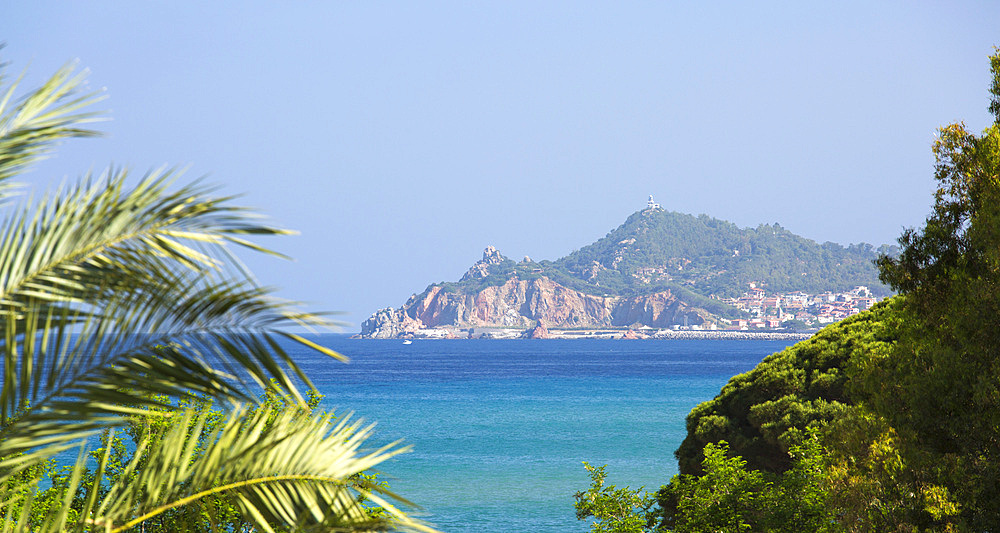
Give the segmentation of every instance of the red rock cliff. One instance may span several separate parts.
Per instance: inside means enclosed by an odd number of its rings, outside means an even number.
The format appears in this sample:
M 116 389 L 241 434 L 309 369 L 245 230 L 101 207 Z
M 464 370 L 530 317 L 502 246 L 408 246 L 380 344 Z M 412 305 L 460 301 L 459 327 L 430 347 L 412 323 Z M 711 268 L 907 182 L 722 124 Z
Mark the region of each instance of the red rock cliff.
M 673 324 L 683 323 L 686 315 L 688 324 L 700 324 L 704 320 L 695 309 L 689 307 L 666 291 L 635 297 L 605 297 L 586 294 L 565 287 L 544 277 L 533 280 L 508 279 L 503 285 L 487 287 L 475 293 L 449 292 L 441 286 L 433 286 L 423 294 L 412 298 L 399 310 L 384 310 L 377 314 L 379 321 L 365 321 L 372 326 L 377 326 L 381 334 L 375 334 L 371 327 L 363 327 L 362 335 L 393 337 L 416 328 L 451 327 L 499 327 L 530 328 L 540 320 L 551 328 L 590 328 L 634 326 L 668 327 Z

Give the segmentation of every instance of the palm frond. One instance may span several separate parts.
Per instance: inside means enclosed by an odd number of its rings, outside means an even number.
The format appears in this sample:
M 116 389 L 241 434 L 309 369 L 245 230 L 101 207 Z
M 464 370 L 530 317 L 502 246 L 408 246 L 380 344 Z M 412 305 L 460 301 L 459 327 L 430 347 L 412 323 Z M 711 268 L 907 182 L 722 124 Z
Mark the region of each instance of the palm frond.
M 91 298 L 143 282 L 157 282 L 161 272 L 169 272 L 180 266 L 206 275 L 215 269 L 219 274 L 242 278 L 241 272 L 232 269 L 232 260 L 224 245 L 230 243 L 245 245 L 242 234 L 276 235 L 288 232 L 251 221 L 242 208 L 229 205 L 227 198 L 210 198 L 208 188 L 191 185 L 172 192 L 168 188 L 177 174 L 170 170 L 150 171 L 134 188 L 126 189 L 129 172 L 111 170 L 99 180 L 88 179 L 82 184 L 57 193 L 34 205 L 24 206 L 0 231 L 0 302 L 16 309 L 27 297 L 45 300 L 95 303 Z
M 80 94 L 87 72 L 76 72 L 72 65 L 67 65 L 59 70 L 40 87 L 28 93 L 26 97 L 19 99 L 15 97 L 23 74 L 0 93 L 0 199 L 10 185 L 9 180 L 31 164 L 46 156 L 51 150 L 55 142 L 70 137 L 85 137 L 99 135 L 96 131 L 79 126 L 100 119 L 99 113 L 80 111 L 104 98 L 97 92 Z M 4 80 L 0 76 L 0 87 Z
M 42 338 L 38 343 L 13 343 L 21 357 L 12 357 L 11 367 L 32 365 L 33 375 L 3 383 L 30 383 L 28 387 L 10 387 L 10 395 L 20 407 L 14 410 L 9 424 L 0 430 L 0 457 L 35 450 L 21 459 L 50 456 L 40 446 L 61 446 L 109 426 L 123 423 L 122 417 L 148 405 L 173 408 L 173 404 L 152 399 L 157 395 L 178 399 L 195 395 L 212 397 L 222 401 L 253 400 L 246 392 L 254 387 L 261 389 L 273 382 L 304 405 L 295 383 L 310 383 L 278 340 L 285 335 L 272 329 L 290 316 L 301 320 L 301 315 L 282 311 L 280 305 L 266 298 L 265 290 L 227 282 L 199 286 L 175 286 L 166 294 L 134 301 L 130 298 L 112 302 L 101 312 L 101 319 L 86 322 L 76 336 L 67 333 L 68 326 L 26 332 L 23 338 Z M 32 373 L 23 368 L 10 372 L 16 377 Z M 33 321 L 28 324 L 51 324 L 53 320 Z M 4 464 L 0 461 L 0 480 L 4 475 Z
M 333 424 L 331 416 L 294 409 L 278 412 L 269 407 L 253 411 L 237 409 L 220 428 L 206 436 L 204 415 L 186 412 L 167 434 L 143 455 L 146 464 L 140 469 L 131 464 L 127 475 L 122 475 L 93 515 L 95 525 L 115 531 L 124 531 L 154 517 L 184 506 L 202 506 L 211 498 L 227 498 L 236 502 L 261 530 L 288 529 L 303 531 L 314 529 L 352 531 L 376 531 L 389 530 L 434 532 L 429 526 L 411 518 L 387 501 L 392 500 L 408 505 L 413 505 L 382 488 L 358 482 L 345 481 L 408 449 L 395 443 L 372 451 L 360 450 L 373 429 L 347 417 Z M 359 503 L 362 497 L 374 497 L 387 502 L 387 518 L 373 518 Z M 194 444 L 206 441 L 207 445 L 199 452 Z
M 117 171 L 57 193 L 19 211 L 0 228 L 0 352 L 4 356 L 3 381 L 0 385 L 0 458 L 37 448 L 21 458 L 35 461 L 46 456 L 40 445 L 59 446 L 105 427 L 158 393 L 175 398 L 198 393 L 225 400 L 247 400 L 246 384 L 263 386 L 273 380 L 302 403 L 294 382 L 310 383 L 277 341 L 280 335 L 302 343 L 304 339 L 277 331 L 281 323 L 326 324 L 321 318 L 294 310 L 245 278 L 232 260 L 226 244 L 245 245 L 244 235 L 273 235 L 287 232 L 250 220 L 243 209 L 206 195 L 206 188 L 195 185 L 169 191 L 173 171 L 151 171 L 135 187 L 126 187 L 127 171 Z M 335 357 L 335 352 L 304 341 Z M 0 461 L 0 480 L 6 475 Z
M 199 183 L 174 189 L 175 170 L 150 171 L 131 187 L 128 171 L 112 169 L 17 209 L 0 226 L 0 475 L 0 510 L 3 531 L 112 530 L 215 497 L 230 498 L 260 530 L 433 530 L 398 510 L 393 502 L 408 503 L 378 486 L 347 479 L 404 450 L 394 445 L 363 453 L 359 448 L 372 429 L 344 420 L 333 426 L 330 417 L 306 416 L 298 386 L 310 381 L 279 342 L 284 338 L 343 360 L 341 355 L 299 336 L 279 330 L 281 324 L 327 325 L 325 320 L 272 297 L 269 290 L 259 287 L 230 247 L 274 254 L 245 236 L 283 234 Z M 135 460 L 104 495 L 100 479 L 109 456 L 105 452 L 82 508 L 83 521 L 68 514 L 85 472 L 83 452 L 56 504 L 41 517 L 25 514 L 38 488 L 12 495 L 5 489 L 54 454 L 79 445 L 97 432 L 123 425 L 129 416 L 168 416 L 181 410 L 184 398 L 207 396 L 229 406 L 252 399 L 252 388 L 273 384 L 291 400 L 287 412 L 236 410 L 217 433 L 205 429 L 204 420 L 191 412 L 160 440 L 139 442 Z M 101 98 L 95 93 L 80 95 L 84 76 L 66 66 L 39 88 L 18 99 L 14 97 L 19 80 L 0 90 L 0 202 L 11 178 L 50 152 L 55 142 L 70 137 L 97 134 L 81 126 L 99 117 L 83 109 Z M 363 497 L 385 508 L 387 519 L 373 519 L 358 503 Z

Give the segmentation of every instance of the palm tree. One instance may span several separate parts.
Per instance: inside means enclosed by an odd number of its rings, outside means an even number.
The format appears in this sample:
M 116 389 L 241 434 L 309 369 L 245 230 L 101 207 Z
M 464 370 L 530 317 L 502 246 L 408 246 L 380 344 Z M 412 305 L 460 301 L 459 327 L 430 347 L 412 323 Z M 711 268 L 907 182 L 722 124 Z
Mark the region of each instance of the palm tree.
M 4 369 L 0 383 L 0 513 L 5 531 L 122 531 L 178 508 L 202 505 L 212 498 L 224 497 L 258 530 L 431 530 L 391 504 L 405 501 L 356 475 L 403 450 L 398 444 L 367 452 L 361 448 L 372 428 L 310 411 L 296 383 L 312 384 L 278 341 L 292 340 L 340 360 L 343 356 L 279 328 L 284 324 L 325 325 L 323 318 L 297 311 L 259 286 L 228 248 L 234 246 L 271 254 L 245 237 L 289 233 L 263 224 L 201 184 L 174 188 L 175 170 L 154 170 L 133 181 L 126 169 L 112 169 L 10 210 L 0 229 L 0 345 Z M 98 135 L 88 126 L 101 116 L 86 110 L 103 96 L 82 91 L 85 74 L 65 66 L 40 87 L 17 97 L 19 81 L 0 78 L 0 202 L 12 198 L 12 180 L 64 139 Z M 133 460 L 108 484 L 106 452 L 88 474 L 83 450 L 60 501 L 39 515 L 37 466 L 57 454 L 86 446 L 88 439 L 126 424 L 129 417 L 173 417 L 176 423 L 156 438 L 139 439 Z M 195 396 L 211 398 L 230 413 L 221 424 L 206 424 L 205 417 L 182 406 Z M 282 410 L 258 405 L 253 389 L 272 386 L 293 407 Z M 373 515 L 358 503 L 367 499 L 385 510 Z M 81 480 L 90 475 L 89 489 Z

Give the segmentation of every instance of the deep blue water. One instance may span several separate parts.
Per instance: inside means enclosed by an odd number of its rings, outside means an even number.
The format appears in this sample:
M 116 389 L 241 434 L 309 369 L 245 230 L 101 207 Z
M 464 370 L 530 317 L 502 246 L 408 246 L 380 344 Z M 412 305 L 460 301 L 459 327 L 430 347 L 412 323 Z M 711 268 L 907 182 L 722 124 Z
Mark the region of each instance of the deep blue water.
M 402 439 L 415 449 L 380 466 L 392 489 L 422 506 L 421 516 L 444 531 L 455 533 L 524 531 L 540 532 L 586 532 L 588 525 L 575 519 L 572 494 L 587 487 L 589 479 L 581 463 L 608 464 L 609 483 L 655 490 L 677 472 L 673 453 L 685 435 L 684 416 L 697 404 L 713 397 L 731 376 L 751 369 L 765 356 L 790 345 L 792 341 L 652 340 L 623 341 L 619 340 L 417 340 L 408 346 L 397 340 L 357 340 L 329 334 L 318 341 L 352 358 L 347 365 L 297 348 L 297 359 L 325 397 L 324 406 L 341 413 L 351 411 L 378 424 L 373 445 Z

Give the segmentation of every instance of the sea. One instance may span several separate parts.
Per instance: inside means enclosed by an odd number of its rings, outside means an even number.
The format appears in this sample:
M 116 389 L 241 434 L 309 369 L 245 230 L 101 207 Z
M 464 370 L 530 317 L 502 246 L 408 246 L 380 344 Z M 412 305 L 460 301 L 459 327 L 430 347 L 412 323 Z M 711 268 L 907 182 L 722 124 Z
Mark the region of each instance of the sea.
M 400 340 L 361 340 L 339 335 L 319 335 L 313 339 L 351 358 L 344 364 L 301 347 L 292 348 L 296 359 L 324 397 L 322 406 L 339 414 L 351 413 L 377 424 L 372 447 L 400 440 L 414 449 L 379 466 L 379 475 L 394 491 L 420 506 L 409 511 L 446 533 L 501 532 L 573 533 L 589 531 L 589 522 L 575 519 L 574 493 L 588 489 L 590 481 L 582 462 L 607 466 L 607 483 L 654 491 L 678 472 L 673 454 L 685 436 L 685 417 L 698 403 L 711 399 L 732 376 L 748 371 L 768 355 L 795 342 L 788 340 L 415 340 L 409 345 Z

